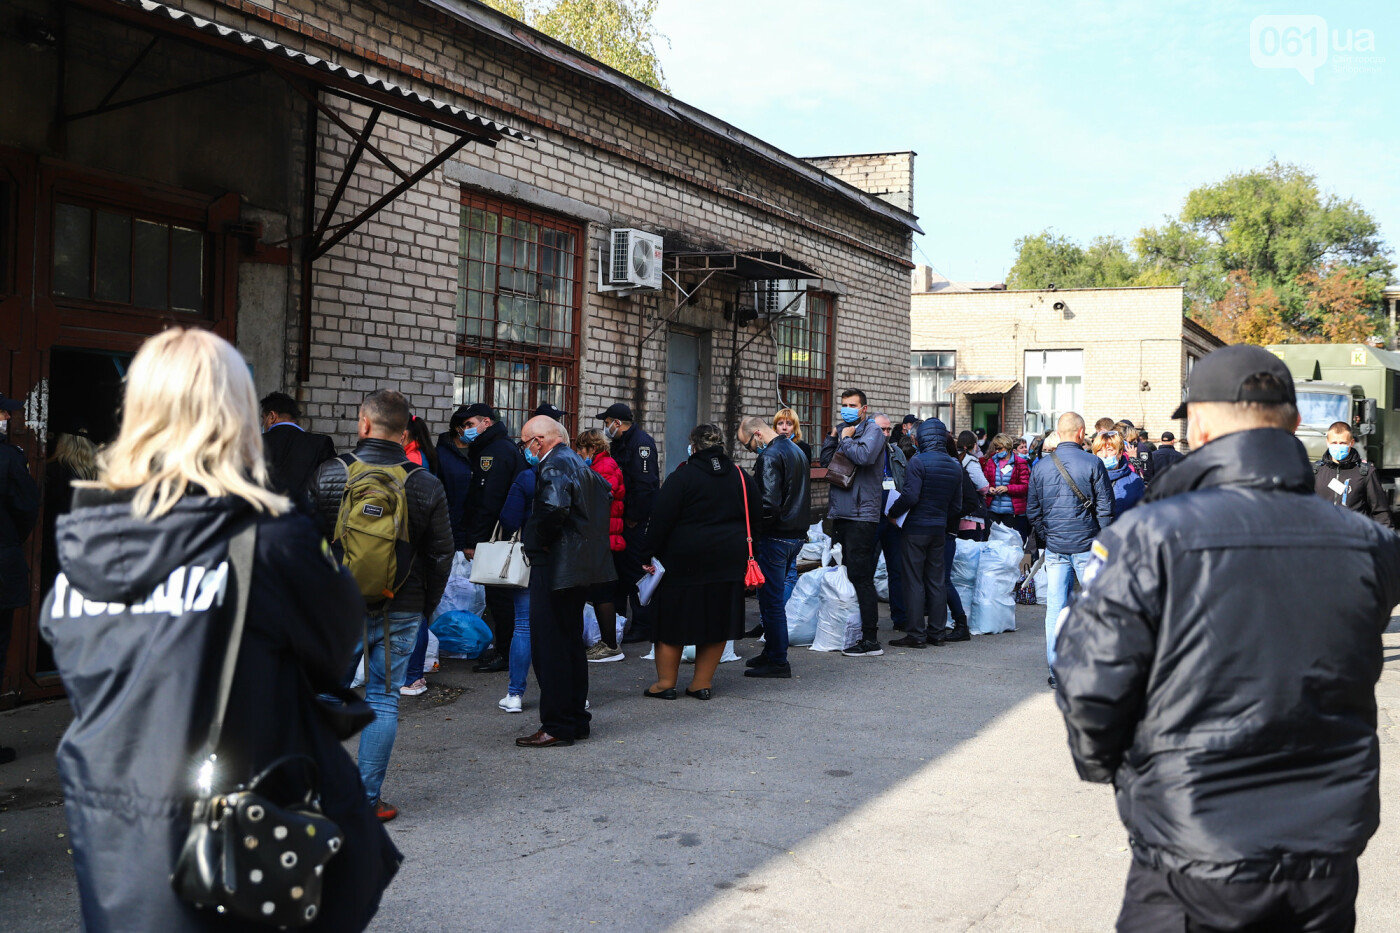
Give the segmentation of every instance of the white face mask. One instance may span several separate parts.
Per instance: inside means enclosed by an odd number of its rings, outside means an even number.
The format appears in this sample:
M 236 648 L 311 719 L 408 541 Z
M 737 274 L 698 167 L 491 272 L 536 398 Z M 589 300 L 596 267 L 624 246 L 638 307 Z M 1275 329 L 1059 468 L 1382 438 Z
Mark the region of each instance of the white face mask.
M 604 430 L 604 435 L 609 440 L 615 439 L 617 434 L 617 426 L 614 424 L 606 424 Z

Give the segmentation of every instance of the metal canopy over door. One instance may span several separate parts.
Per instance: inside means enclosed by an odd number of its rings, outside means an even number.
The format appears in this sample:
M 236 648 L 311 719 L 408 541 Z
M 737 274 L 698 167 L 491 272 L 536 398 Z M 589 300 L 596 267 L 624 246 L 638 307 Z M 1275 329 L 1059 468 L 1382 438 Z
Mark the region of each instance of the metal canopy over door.
M 668 473 L 687 458 L 686 451 L 690 432 L 699 422 L 699 397 L 701 366 L 700 337 L 694 334 L 671 330 L 668 337 L 666 422 L 663 458 L 663 471 Z

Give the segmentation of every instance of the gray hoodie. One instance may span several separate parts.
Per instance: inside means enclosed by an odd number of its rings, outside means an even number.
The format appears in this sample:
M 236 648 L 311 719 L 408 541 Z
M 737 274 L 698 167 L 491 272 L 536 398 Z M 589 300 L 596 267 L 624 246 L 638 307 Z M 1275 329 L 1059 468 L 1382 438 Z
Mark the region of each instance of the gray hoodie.
M 833 519 L 846 519 L 878 523 L 883 511 L 885 493 L 883 487 L 885 457 L 888 453 L 886 440 L 878 425 L 872 420 L 866 419 L 857 424 L 853 436 L 838 439 L 829 435 L 824 439 L 820 454 L 820 462 L 823 467 L 828 466 L 836 452 L 844 453 L 857 467 L 854 481 L 848 490 L 831 486 L 829 516 Z M 841 424 L 837 426 L 838 438 L 840 431 L 848 426 Z

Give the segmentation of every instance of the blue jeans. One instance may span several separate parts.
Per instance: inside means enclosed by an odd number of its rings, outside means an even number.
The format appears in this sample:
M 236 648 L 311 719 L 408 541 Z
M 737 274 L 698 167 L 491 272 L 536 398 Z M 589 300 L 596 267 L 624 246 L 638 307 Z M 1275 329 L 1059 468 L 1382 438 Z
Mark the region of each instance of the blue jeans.
M 754 544 L 754 556 L 766 580 L 757 593 L 765 639 L 764 653 L 772 665 L 784 665 L 788 663 L 787 655 L 789 640 L 784 594 L 789 573 L 795 570 L 797 556 L 805 544 L 805 539 L 784 539 L 773 537 L 757 538 Z
M 367 797 L 372 803 L 378 799 L 398 728 L 399 686 L 403 684 L 409 658 L 416 642 L 421 613 L 390 612 L 387 616 L 392 666 L 387 679 L 392 689 L 385 691 L 384 646 L 385 616 L 371 613 L 368 617 L 368 645 L 361 645 L 366 663 L 365 700 L 375 713 L 375 719 L 361 732 L 358 757 L 358 766 Z
M 1069 555 L 1061 554 L 1046 550 L 1044 568 L 1047 574 L 1046 613 L 1045 627 L 1047 664 L 1052 667 L 1056 656 L 1055 643 L 1061 621 L 1060 616 L 1068 603 L 1074 576 L 1082 578 L 1091 557 L 1090 551 Z
M 531 662 L 530 622 L 529 617 L 530 599 L 528 587 L 512 590 L 514 605 L 514 621 L 513 634 L 508 659 L 509 680 L 508 696 L 523 696 L 527 683 L 527 677 Z
M 795 560 L 790 567 L 785 579 L 783 599 L 784 605 L 790 600 L 793 591 L 798 581 L 799 575 Z
M 428 644 L 428 631 L 429 623 L 425 614 L 420 619 L 415 645 L 409 658 L 403 684 L 405 686 L 425 677 L 424 669 Z
M 902 547 L 903 531 L 891 521 L 881 521 L 879 539 L 887 570 L 888 598 L 892 623 L 896 629 L 906 629 L 906 601 L 904 585 Z
M 944 574 L 945 590 L 948 609 L 955 625 L 966 625 L 967 621 L 966 611 L 959 594 L 952 581 L 953 567 L 957 549 L 957 537 L 953 534 L 947 534 L 945 539 L 944 560 Z

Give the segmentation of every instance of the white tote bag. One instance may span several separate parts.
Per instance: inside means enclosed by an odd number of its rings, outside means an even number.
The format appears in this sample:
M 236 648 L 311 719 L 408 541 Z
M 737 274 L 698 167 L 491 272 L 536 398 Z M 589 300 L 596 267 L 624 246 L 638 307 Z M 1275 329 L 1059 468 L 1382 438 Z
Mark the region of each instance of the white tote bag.
M 499 540 L 499 522 L 493 532 L 491 541 L 476 544 L 470 578 L 471 582 L 479 585 L 518 588 L 529 587 L 530 569 L 517 531 L 509 540 Z

